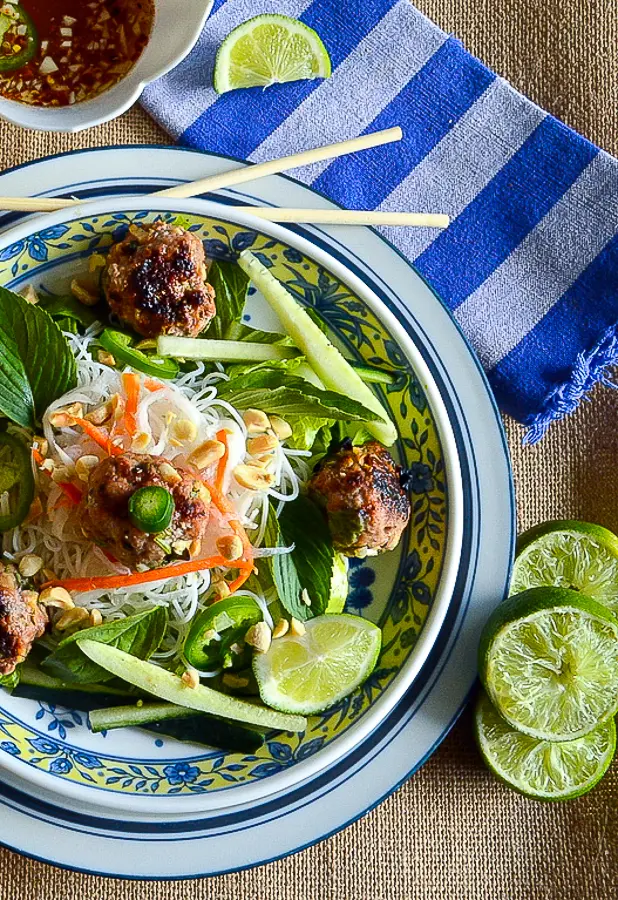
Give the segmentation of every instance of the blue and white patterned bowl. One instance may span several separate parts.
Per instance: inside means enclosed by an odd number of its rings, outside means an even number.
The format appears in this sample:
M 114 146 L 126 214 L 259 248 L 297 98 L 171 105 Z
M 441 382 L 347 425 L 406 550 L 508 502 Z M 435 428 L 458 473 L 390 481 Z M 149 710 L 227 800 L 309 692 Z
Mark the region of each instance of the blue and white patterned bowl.
M 132 221 L 148 222 L 158 218 L 184 225 L 204 239 L 208 255 L 228 259 L 249 246 L 302 303 L 312 306 L 328 326 L 332 337 L 355 358 L 391 369 L 397 378 L 381 395 L 399 429 L 395 453 L 412 472 L 413 521 L 398 549 L 369 563 L 352 561 L 348 610 L 372 619 L 383 628 L 383 649 L 377 669 L 361 689 L 320 716 L 312 717 L 305 736 L 274 734 L 255 756 L 212 751 L 134 730 L 92 736 L 83 713 L 54 705 L 15 698 L 3 693 L 0 699 L 0 766 L 31 789 L 41 789 L 89 804 L 149 815 L 184 813 L 250 803 L 287 789 L 335 763 L 354 748 L 384 719 L 416 677 L 432 648 L 449 605 L 459 562 L 462 528 L 462 489 L 456 445 L 441 397 L 413 339 L 362 281 L 329 255 L 294 233 L 212 202 L 154 199 L 144 209 L 144 198 L 120 198 L 90 203 L 42 218 L 28 220 L 0 237 L 0 283 L 15 289 L 27 283 L 56 292 L 64 290 L 93 250 L 103 254 Z M 249 299 L 247 319 L 257 327 L 276 328 L 277 323 L 263 299 L 255 292 Z

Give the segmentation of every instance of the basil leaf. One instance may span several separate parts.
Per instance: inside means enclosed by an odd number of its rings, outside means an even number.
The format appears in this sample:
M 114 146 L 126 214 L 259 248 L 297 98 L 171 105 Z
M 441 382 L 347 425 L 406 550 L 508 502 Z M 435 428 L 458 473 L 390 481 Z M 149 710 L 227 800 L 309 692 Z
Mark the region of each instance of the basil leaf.
M 280 604 L 288 614 L 302 621 L 324 613 L 329 604 L 335 561 L 335 553 L 325 520 L 318 507 L 303 495 L 285 506 L 278 520 L 272 506 L 270 506 L 264 540 L 264 547 L 288 547 L 294 544 L 294 551 L 265 558 L 260 571 L 260 583 L 264 591 L 268 589 L 271 577 L 277 592 Z M 312 604 L 308 607 L 302 600 L 303 588 L 307 591 Z
M 239 325 L 245 305 L 249 278 L 236 263 L 219 260 L 214 260 L 211 265 L 208 274 L 208 280 L 215 290 L 215 295 L 217 312 L 208 329 L 208 339 L 230 339 L 233 335 L 234 326 Z
M 87 307 L 71 295 L 45 295 L 40 297 L 38 307 L 43 309 L 56 321 L 68 318 L 76 321 L 84 327 L 88 327 L 98 321 L 103 322 L 108 318 L 101 304 L 96 307 Z M 94 311 L 98 309 L 100 314 Z
M 17 344 L 11 333 L 11 327 L 0 311 L 0 412 L 12 421 L 27 428 L 32 428 L 34 424 L 34 401 L 30 385 L 19 351 Z
M 305 380 L 294 376 L 285 371 L 270 368 L 257 370 L 244 375 L 234 377 L 218 386 L 219 396 L 241 409 L 255 408 L 285 417 L 289 415 L 315 416 L 327 419 L 341 419 L 347 421 L 374 421 L 377 415 L 357 401 L 333 391 L 319 389 Z
M 167 612 L 164 607 L 155 607 L 125 618 L 79 631 L 63 640 L 52 654 L 43 661 L 43 667 L 57 677 L 68 682 L 93 683 L 108 681 L 114 676 L 93 662 L 80 650 L 77 641 L 87 636 L 90 639 L 114 646 L 140 659 L 147 660 L 159 647 L 167 626 Z
M 0 409 L 15 422 L 31 427 L 36 417 L 40 418 L 51 402 L 78 384 L 75 358 L 66 339 L 54 321 L 44 310 L 26 302 L 22 297 L 0 286 Z M 3 400 L 12 387 L 17 393 L 8 404 Z M 9 378 L 11 370 L 15 375 Z
M 298 581 L 303 589 L 307 589 L 311 602 L 310 608 L 303 604 L 306 618 L 324 613 L 329 603 L 335 556 L 335 552 L 325 519 L 319 508 L 307 496 L 301 495 L 295 501 L 285 504 L 278 521 L 282 540 L 285 547 L 294 544 L 295 548 L 289 556 L 296 570 Z

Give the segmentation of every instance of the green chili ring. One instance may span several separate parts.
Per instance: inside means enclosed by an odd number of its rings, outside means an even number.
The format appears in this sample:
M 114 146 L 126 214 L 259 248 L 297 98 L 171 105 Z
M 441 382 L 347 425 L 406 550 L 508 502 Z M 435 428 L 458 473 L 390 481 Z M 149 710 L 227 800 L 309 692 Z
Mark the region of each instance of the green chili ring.
M 13 7 L 19 18 L 11 20 L 11 24 L 6 30 L 4 34 L 10 33 L 15 26 L 23 25 L 27 28 L 25 36 L 26 40 L 25 46 L 16 54 L 9 55 L 5 54 L 0 54 L 0 73 L 9 72 L 22 68 L 30 62 L 37 53 L 39 46 L 39 42 L 36 29 L 32 20 L 26 11 L 20 6 Z
M 216 666 L 237 670 L 250 666 L 251 656 L 251 648 L 244 646 L 244 637 L 249 627 L 263 620 L 263 613 L 257 603 L 249 597 L 231 596 L 214 603 L 198 614 L 192 623 L 184 645 L 184 655 L 187 662 L 199 670 L 211 669 Z
M 128 506 L 129 518 L 135 527 L 148 534 L 157 534 L 166 530 L 171 523 L 175 507 L 174 499 L 171 494 L 166 488 L 159 486 L 140 487 L 134 492 L 129 500 Z
M 8 432 L 0 432 L 0 452 L 6 447 L 10 452 L 19 472 L 9 491 L 9 497 L 15 486 L 17 490 L 17 499 L 11 512 L 0 516 L 0 533 L 5 532 L 21 524 L 27 516 L 35 494 L 35 485 L 31 462 L 30 453 L 24 442 Z
M 130 336 L 122 332 L 106 328 L 100 336 L 99 341 L 102 347 L 114 356 L 119 361 L 147 375 L 163 379 L 173 379 L 177 377 L 179 370 L 178 363 L 173 359 L 160 360 L 156 357 L 151 357 L 132 346 L 132 340 Z

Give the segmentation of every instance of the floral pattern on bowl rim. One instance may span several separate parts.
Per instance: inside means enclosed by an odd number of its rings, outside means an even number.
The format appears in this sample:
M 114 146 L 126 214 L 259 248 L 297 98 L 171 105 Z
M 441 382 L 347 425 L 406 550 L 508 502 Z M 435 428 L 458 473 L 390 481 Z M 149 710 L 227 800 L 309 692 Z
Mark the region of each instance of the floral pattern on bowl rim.
M 376 698 L 389 687 L 412 652 L 431 609 L 443 564 L 449 509 L 442 451 L 438 430 L 424 390 L 401 348 L 369 306 L 328 270 L 303 253 L 260 230 L 250 230 L 221 218 L 160 210 L 95 215 L 52 226 L 17 240 L 0 252 L 0 278 L 11 288 L 30 281 L 55 288 L 54 269 L 70 265 L 73 274 L 91 252 L 105 253 L 113 239 L 121 238 L 131 221 L 148 222 L 158 218 L 184 226 L 204 240 L 208 256 L 229 260 L 248 247 L 281 280 L 301 303 L 313 307 L 345 350 L 359 360 L 391 370 L 396 380 L 380 393 L 397 425 L 400 437 L 396 449 L 403 464 L 411 469 L 412 522 L 397 553 L 378 558 L 369 565 L 352 561 L 348 610 L 380 622 L 385 637 L 378 667 L 364 686 L 332 708 L 312 718 L 305 736 L 274 734 L 254 756 L 203 750 L 168 739 L 145 737 L 139 746 L 154 746 L 151 759 L 111 753 L 117 735 L 90 735 L 82 714 L 56 705 L 19 701 L 19 713 L 27 702 L 33 713 L 25 722 L 14 710 L 15 698 L 7 698 L 0 710 L 0 749 L 7 755 L 61 779 L 110 792 L 167 795 L 209 793 L 271 777 L 322 750 L 362 718 Z M 248 305 L 248 319 L 263 328 L 268 314 L 263 300 L 253 294 Z M 398 560 L 394 579 L 392 560 Z

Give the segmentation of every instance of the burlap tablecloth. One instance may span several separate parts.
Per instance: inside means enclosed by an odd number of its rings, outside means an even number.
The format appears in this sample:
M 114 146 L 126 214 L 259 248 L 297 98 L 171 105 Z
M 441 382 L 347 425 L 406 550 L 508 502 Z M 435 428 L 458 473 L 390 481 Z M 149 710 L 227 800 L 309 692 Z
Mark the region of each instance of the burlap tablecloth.
M 497 784 L 483 767 L 473 744 L 467 713 L 425 767 L 380 807 L 338 835 L 288 859 L 250 871 L 218 878 L 158 884 L 116 881 L 65 872 L 0 849 L 0 899 L 5 900 L 76 900 L 87 897 L 99 900 L 237 898 L 383 900 L 451 898 L 503 900 L 603 900 L 618 897 L 618 762 L 592 795 L 564 805 L 532 803 Z M 618 153 L 618 59 L 618 7 L 615 0 L 417 0 L 417 6 L 444 28 L 457 34 L 471 51 L 539 103 L 609 151 Z M 513 459 L 521 528 L 549 518 L 568 516 L 596 521 L 618 531 L 618 430 L 616 424 L 618 393 L 602 388 L 569 420 L 555 425 L 539 447 L 521 449 L 522 429 L 511 421 L 505 423 Z M 0 164 L 2 168 L 56 152 L 95 145 L 169 141 L 141 110 L 135 109 L 115 122 L 74 137 L 33 134 L 0 124 Z

